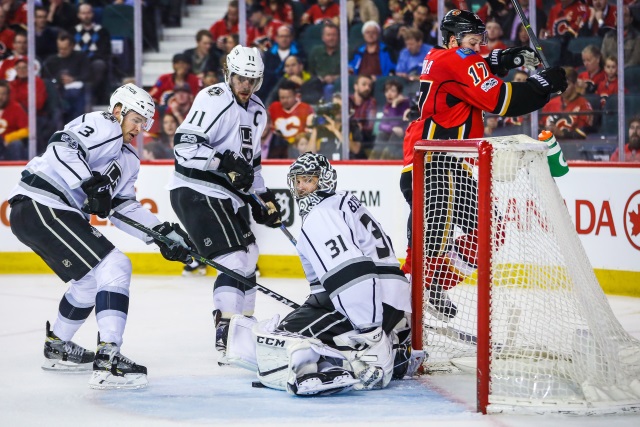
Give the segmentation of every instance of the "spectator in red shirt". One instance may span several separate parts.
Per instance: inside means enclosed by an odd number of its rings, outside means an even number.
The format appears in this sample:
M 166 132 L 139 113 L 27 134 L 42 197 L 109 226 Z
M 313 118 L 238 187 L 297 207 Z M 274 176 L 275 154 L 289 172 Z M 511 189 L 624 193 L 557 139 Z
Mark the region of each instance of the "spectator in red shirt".
M 23 33 L 16 33 L 14 40 L 14 45 L 13 54 L 1 62 L 0 67 L 0 79 L 4 79 L 10 81 L 14 79 L 16 74 L 14 68 L 16 61 L 27 58 L 27 36 Z M 41 67 L 40 63 L 36 59 L 35 66 L 36 73 L 39 73 Z
M 628 137 L 627 142 L 624 147 L 624 162 L 640 162 L 640 116 L 636 116 L 629 121 Z M 614 161 L 620 161 L 619 151 L 620 150 L 616 149 L 609 160 Z
M 318 0 L 317 4 L 312 5 L 302 16 L 301 21 L 302 24 L 310 24 L 315 25 L 320 24 L 326 20 L 331 20 L 334 24 L 338 25 L 339 17 L 339 5 L 332 0 Z
M 265 13 L 263 6 L 256 4 L 251 7 L 249 14 L 249 19 L 250 25 L 247 31 L 247 46 L 255 46 L 262 50 L 269 49 L 275 40 L 277 30 L 282 24 L 282 22 L 273 18 Z
M 602 109 L 605 106 L 608 96 L 618 94 L 618 61 L 617 56 L 610 56 L 605 59 L 604 71 L 606 78 L 597 85 L 596 94 L 600 96 L 600 102 Z M 625 88 L 625 93 L 628 93 Z
M 585 4 L 578 0 L 560 0 L 551 8 L 546 29 L 540 34 L 544 37 L 562 37 L 573 38 L 577 37 L 587 22 L 589 15 L 589 9 Z
M 234 34 L 238 34 L 238 25 L 239 19 L 238 4 L 238 0 L 231 0 L 229 3 L 226 15 L 221 19 L 214 23 L 209 30 L 213 38 L 213 40 L 219 50 L 224 50 L 224 45 L 227 35 Z
M 14 65 L 15 78 L 9 82 L 10 87 L 11 99 L 21 105 L 25 111 L 28 111 L 28 94 L 29 90 L 28 83 L 28 66 L 27 59 L 24 57 L 17 60 Z M 36 98 L 36 110 L 38 114 L 41 114 L 46 102 L 48 94 L 47 93 L 45 84 L 39 76 L 35 76 Z
M 617 16 L 617 7 L 608 3 L 607 0 L 592 0 L 592 7 L 589 7 L 588 27 L 591 35 L 603 37 L 608 32 L 617 28 L 616 22 Z
M 4 58 L 10 55 L 10 54 L 13 49 L 13 44 L 15 36 L 15 32 L 11 29 L 7 27 L 6 22 L 6 13 L 4 9 L 0 8 L 0 59 Z
M 601 51 L 596 45 L 587 45 L 582 51 L 582 60 L 585 70 L 578 75 L 578 91 L 581 93 L 587 93 L 588 94 L 595 93 L 597 86 L 606 79 L 606 78 L 603 68 Z
M 278 100 L 273 102 L 269 107 L 269 114 L 273 123 L 273 129 L 289 142 L 289 144 L 293 144 L 297 135 L 305 131 L 306 127 L 307 117 L 313 114 L 313 109 L 308 103 L 301 102 L 299 90 L 301 88 L 296 84 L 289 80 L 283 80 L 278 88 Z
M 0 159 L 5 160 L 24 160 L 27 156 L 27 152 L 23 140 L 28 137 L 28 117 L 26 111 L 16 102 L 11 100 L 9 83 L 4 80 L 0 80 Z
M 264 0 L 260 3 L 263 7 L 265 15 L 271 16 L 273 19 L 292 26 L 293 24 L 293 9 L 288 0 Z
M 541 114 L 541 127 L 552 132 L 557 139 L 585 139 L 589 128 L 593 125 L 593 114 L 561 114 L 564 113 L 577 113 L 592 112 L 593 110 L 590 104 L 579 92 L 576 84 L 577 80 L 577 73 L 575 69 L 571 67 L 565 67 L 568 85 L 566 90 L 559 96 L 554 97 L 543 107 L 542 112 L 547 114 Z
M 191 92 L 195 97 L 201 88 L 201 80 L 194 74 L 190 71 L 190 60 L 188 56 L 182 53 L 178 53 L 173 56 L 173 66 L 174 72 L 161 75 L 154 86 L 149 93 L 157 104 L 161 105 L 165 105 L 168 99 L 173 93 L 175 87 L 179 85 L 186 84 L 191 88 Z

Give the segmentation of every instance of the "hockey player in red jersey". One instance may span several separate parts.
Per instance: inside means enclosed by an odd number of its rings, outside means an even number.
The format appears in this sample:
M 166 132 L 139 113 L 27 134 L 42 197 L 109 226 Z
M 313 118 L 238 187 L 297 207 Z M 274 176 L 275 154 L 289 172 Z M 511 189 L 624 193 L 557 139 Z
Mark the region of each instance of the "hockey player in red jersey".
M 480 46 L 486 42 L 485 24 L 472 12 L 455 9 L 447 13 L 441 23 L 443 47 L 435 47 L 426 56 L 423 64 L 418 97 L 419 118 L 409 125 L 404 140 L 404 165 L 400 184 L 404 197 L 411 206 L 413 147 L 417 141 L 427 139 L 458 139 L 479 138 L 483 136 L 483 115 L 485 111 L 502 116 L 520 116 L 542 108 L 549 100 L 550 94 L 564 91 L 567 86 L 565 72 L 560 66 L 546 69 L 522 82 L 505 82 L 498 76 L 505 76 L 509 69 L 525 66 L 533 70 L 539 63 L 534 51 L 528 47 L 515 47 L 502 50 L 494 49 L 486 59 L 479 55 Z M 476 199 L 477 187 L 468 167 L 461 159 L 444 156 L 434 156 L 425 170 L 426 189 L 437 193 L 433 200 L 426 201 L 427 216 L 425 223 L 428 237 L 425 262 L 430 280 L 429 311 L 443 321 L 455 317 L 456 308 L 444 291 L 454 286 L 475 270 L 477 212 L 475 206 L 461 206 L 460 199 Z M 433 219 L 445 214 L 451 217 L 450 224 L 441 224 L 436 230 Z M 449 237 L 452 226 L 460 228 L 463 235 L 454 240 Z M 407 261 L 403 267 L 405 273 L 411 273 L 410 243 L 407 252 Z M 435 175 L 453 177 L 449 182 L 437 182 Z M 407 237 L 411 239 L 411 217 Z

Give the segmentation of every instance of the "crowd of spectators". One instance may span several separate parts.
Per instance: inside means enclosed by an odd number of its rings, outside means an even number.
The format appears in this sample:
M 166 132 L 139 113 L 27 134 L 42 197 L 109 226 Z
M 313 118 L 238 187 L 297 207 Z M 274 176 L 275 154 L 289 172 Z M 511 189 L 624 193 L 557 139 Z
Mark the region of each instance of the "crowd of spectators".
M 349 159 L 401 159 L 402 141 L 419 82 L 424 55 L 438 42 L 437 0 L 347 0 L 349 63 L 348 88 L 341 88 L 340 68 L 339 4 L 332 0 L 247 0 L 247 42 L 261 50 L 265 67 L 264 82 L 258 95 L 266 106 L 271 124 L 262 136 L 263 158 L 292 158 L 305 151 L 321 152 L 332 159 L 342 159 L 341 91 L 349 92 Z M 36 96 L 39 135 L 38 152 L 42 152 L 52 131 L 94 106 L 108 104 L 108 94 L 131 75 L 127 58 L 111 50 L 113 38 L 103 20 L 109 8 L 132 8 L 131 0 L 37 0 L 35 17 L 37 81 Z M 570 89 L 553 99 L 539 114 L 538 128 L 552 130 L 560 141 L 597 139 L 617 135 L 617 64 L 616 5 L 608 0 L 536 0 L 537 32 L 550 63 L 566 67 Z M 196 94 L 202 89 L 223 80 L 222 69 L 227 54 L 239 41 L 239 1 L 229 0 L 226 12 L 207 29 L 194 29 L 194 45 L 173 53 L 173 72 L 158 76 L 157 83 L 148 89 L 157 104 L 155 127 L 146 133 L 144 155 L 147 159 L 172 159 L 172 137 L 177 126 L 184 121 Z M 7 81 L 8 102 L 0 112 L 0 118 L 21 116 L 12 109 L 26 109 L 26 0 L 0 1 L 0 78 Z M 491 49 L 530 44 L 528 34 L 510 2 L 505 0 L 445 0 L 445 9 L 459 8 L 473 10 L 486 22 L 488 43 L 481 54 L 487 55 Z M 627 122 L 640 108 L 640 24 L 634 18 L 640 10 L 637 0 L 624 0 L 624 56 Z M 26 158 L 25 140 L 27 128 L 12 129 L 0 127 L 0 159 Z M 486 136 L 530 132 L 531 117 L 502 118 L 486 115 Z M 144 2 L 146 8 L 161 7 L 162 26 L 179 26 L 183 3 L 199 4 L 199 0 L 167 0 L 159 2 Z M 157 41 L 148 33 L 145 19 L 144 39 L 145 49 L 157 50 Z M 525 70 L 513 70 L 505 79 L 520 82 L 528 77 Z M 527 15 L 530 0 L 518 0 Z M 4 88 L 0 85 L 0 104 Z

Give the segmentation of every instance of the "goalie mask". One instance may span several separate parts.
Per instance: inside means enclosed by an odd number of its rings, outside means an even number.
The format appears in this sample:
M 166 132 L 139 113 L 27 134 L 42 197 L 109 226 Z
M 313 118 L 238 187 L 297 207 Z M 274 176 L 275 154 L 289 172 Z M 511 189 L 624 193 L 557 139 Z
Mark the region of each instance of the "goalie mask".
M 134 111 L 142 116 L 147 120 L 142 129 L 148 131 L 152 126 L 154 121 L 153 119 L 155 111 L 155 104 L 152 98 L 146 91 L 131 83 L 127 83 L 117 89 L 111 96 L 108 112 L 113 114 L 115 107 L 119 104 L 122 106 L 120 118 L 120 124 L 129 111 Z
M 257 48 L 251 48 L 238 45 L 226 56 L 225 81 L 229 87 L 232 87 L 231 82 L 231 77 L 235 74 L 241 77 L 250 79 L 254 79 L 253 87 L 252 91 L 255 92 L 259 90 L 262 84 L 264 72 L 264 66 L 260 52 Z
M 448 47 L 450 38 L 453 34 L 454 35 L 460 47 L 463 38 L 467 34 L 473 34 L 483 36 L 480 45 L 487 45 L 487 36 L 485 24 L 475 13 L 465 10 L 453 9 L 446 14 L 441 23 L 440 29 L 442 33 L 442 37 L 443 45 Z
M 337 185 L 337 174 L 324 155 L 307 152 L 298 157 L 294 163 L 290 166 L 287 178 L 290 190 L 299 207 L 300 214 L 303 218 L 309 213 L 311 209 L 326 197 L 334 193 Z M 307 188 L 315 182 L 315 187 L 305 191 L 304 188 Z

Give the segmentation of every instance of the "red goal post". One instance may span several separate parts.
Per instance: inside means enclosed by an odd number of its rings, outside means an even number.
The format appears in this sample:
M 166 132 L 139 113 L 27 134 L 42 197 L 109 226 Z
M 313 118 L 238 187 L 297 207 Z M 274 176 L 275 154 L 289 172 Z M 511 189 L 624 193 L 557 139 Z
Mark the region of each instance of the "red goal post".
M 474 372 L 477 380 L 477 411 L 482 412 L 560 412 L 591 413 L 637 411 L 640 407 L 640 343 L 625 332 L 616 320 L 596 279 L 547 164 L 545 144 L 523 135 L 465 140 L 418 141 L 414 149 L 412 221 L 412 346 L 429 354 L 424 366 L 427 372 L 464 373 Z M 442 282 L 451 275 L 464 278 L 443 288 L 457 309 L 456 315 L 447 321 L 432 316 L 428 310 L 431 282 Z

